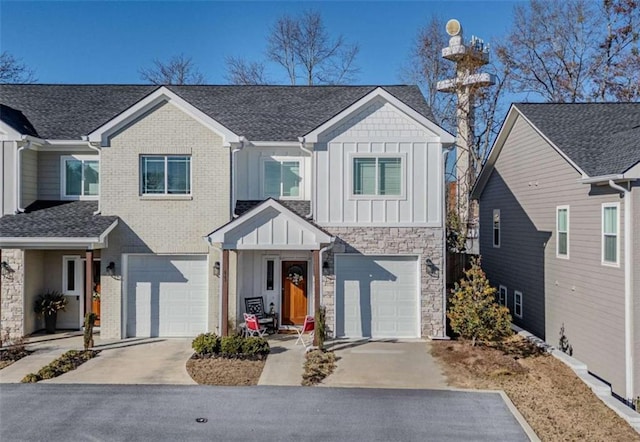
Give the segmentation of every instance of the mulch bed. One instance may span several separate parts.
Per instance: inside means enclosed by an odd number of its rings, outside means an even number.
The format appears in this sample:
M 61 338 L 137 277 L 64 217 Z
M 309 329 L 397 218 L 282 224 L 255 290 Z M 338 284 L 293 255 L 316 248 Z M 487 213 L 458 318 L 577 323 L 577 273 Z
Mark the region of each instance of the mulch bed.
M 467 341 L 435 341 L 431 343 L 432 353 L 441 362 L 450 385 L 461 388 L 480 389 L 503 389 L 539 437 L 544 441 L 640 441 L 640 435 L 595 396 L 589 388 L 562 362 L 538 349 L 532 344 L 520 336 L 514 336 L 500 345 L 472 347 Z
M 23 345 L 18 346 L 10 347 L 0 350 L 0 369 L 10 365 L 15 362 L 29 355 L 34 352 L 25 349 Z
M 267 359 L 253 359 L 227 358 L 221 357 L 199 358 L 194 355 L 187 361 L 186 368 L 189 374 L 197 384 L 227 386 L 248 386 L 257 385 Z

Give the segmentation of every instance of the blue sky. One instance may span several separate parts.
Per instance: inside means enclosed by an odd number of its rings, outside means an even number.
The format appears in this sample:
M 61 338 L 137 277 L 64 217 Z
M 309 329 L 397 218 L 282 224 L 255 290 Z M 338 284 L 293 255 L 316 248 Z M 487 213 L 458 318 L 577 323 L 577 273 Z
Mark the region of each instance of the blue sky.
M 355 2 L 329 1 L 250 2 L 246 1 L 177 1 L 171 2 L 151 1 L 67 2 L 59 1 L 41 2 L 0 0 L 0 50 L 8 51 L 34 69 L 40 83 L 141 83 L 137 69 L 150 64 L 154 58 L 165 59 L 180 52 L 190 56 L 210 84 L 225 84 L 224 56 L 238 56 L 253 60 L 262 60 L 269 28 L 282 13 L 294 14 L 309 8 L 321 12 L 328 30 L 360 45 L 358 84 L 387 84 L 400 83 L 400 70 L 408 58 L 412 44 L 419 29 L 435 14 L 445 19 L 456 18 L 463 24 L 465 40 L 476 34 L 491 44 L 505 35 L 510 26 L 513 1 L 359 1 Z M 270 69 L 272 79 L 285 84 L 285 78 L 275 69 Z

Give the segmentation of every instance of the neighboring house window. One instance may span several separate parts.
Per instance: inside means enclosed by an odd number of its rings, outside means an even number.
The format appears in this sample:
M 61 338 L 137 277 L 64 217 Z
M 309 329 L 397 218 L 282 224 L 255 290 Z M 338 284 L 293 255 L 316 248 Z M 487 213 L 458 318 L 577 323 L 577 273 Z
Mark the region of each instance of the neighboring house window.
M 63 156 L 61 159 L 61 190 L 62 198 L 67 199 L 90 199 L 99 195 L 99 161 L 96 156 Z
M 500 247 L 501 237 L 501 224 L 500 209 L 493 209 L 493 246 L 497 248 Z
M 606 203 L 602 205 L 602 262 L 608 264 L 618 264 L 619 240 L 618 230 L 619 228 L 619 203 Z
M 141 193 L 144 195 L 165 195 L 169 194 L 186 195 L 191 194 L 191 156 L 180 156 L 168 155 L 164 156 L 154 155 L 152 156 L 141 156 L 140 161 L 141 185 Z
M 282 160 L 268 160 L 263 163 L 264 180 L 263 183 L 263 194 L 265 198 L 271 197 L 276 199 L 299 198 L 301 195 L 300 183 L 302 182 L 300 173 L 301 165 L 300 161 Z
M 557 209 L 557 218 L 556 227 L 557 231 L 556 246 L 556 255 L 559 257 L 569 258 L 569 206 L 559 206 Z
M 354 196 L 402 196 L 403 190 L 403 166 L 401 157 L 392 156 L 366 157 L 353 157 L 353 183 L 352 192 Z
M 519 318 L 522 318 L 523 314 L 523 295 L 522 293 L 518 291 L 514 291 L 514 315 Z
M 501 285 L 499 287 L 499 298 L 498 300 L 500 305 L 505 306 L 506 306 L 507 300 L 507 289 L 505 286 Z

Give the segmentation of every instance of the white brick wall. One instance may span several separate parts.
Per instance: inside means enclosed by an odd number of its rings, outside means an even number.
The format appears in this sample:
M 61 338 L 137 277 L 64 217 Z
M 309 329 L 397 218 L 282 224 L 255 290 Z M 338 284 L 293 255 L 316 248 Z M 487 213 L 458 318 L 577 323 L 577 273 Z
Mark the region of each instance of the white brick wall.
M 116 265 L 116 273 L 121 274 L 122 270 L 121 253 L 204 254 L 210 252 L 203 236 L 229 220 L 230 206 L 230 174 L 229 149 L 222 146 L 222 138 L 171 104 L 164 104 L 126 128 L 111 139 L 110 147 L 103 148 L 101 162 L 101 209 L 103 215 L 116 215 L 120 217 L 119 226 L 110 234 L 108 248 L 104 250 L 102 261 L 104 268 L 112 260 Z M 143 154 L 178 154 L 191 155 L 192 179 L 192 197 L 172 197 L 148 199 L 140 196 L 139 156 Z M 105 275 L 102 279 L 101 332 L 102 337 L 121 338 L 122 284 L 121 275 L 114 278 Z

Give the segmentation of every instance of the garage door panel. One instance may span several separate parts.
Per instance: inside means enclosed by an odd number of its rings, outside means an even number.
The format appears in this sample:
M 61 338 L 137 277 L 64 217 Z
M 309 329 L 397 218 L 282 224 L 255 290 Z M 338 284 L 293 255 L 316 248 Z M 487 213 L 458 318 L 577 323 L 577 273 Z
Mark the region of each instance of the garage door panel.
M 167 256 L 148 255 L 144 256 L 130 256 L 128 261 L 127 285 L 128 289 L 127 336 L 163 336 L 167 337 L 194 336 L 206 330 L 208 286 L 207 277 L 207 259 L 202 256 Z
M 336 332 L 337 336 L 356 337 L 379 337 L 383 338 L 404 337 L 419 337 L 418 317 L 419 307 L 417 281 L 417 258 L 408 256 L 388 257 L 389 256 L 339 255 L 336 260 Z

